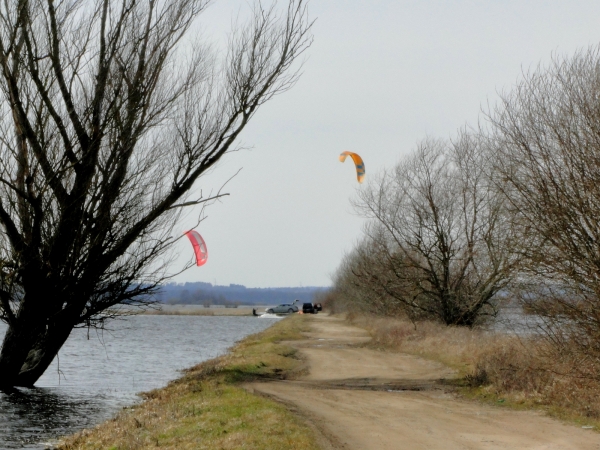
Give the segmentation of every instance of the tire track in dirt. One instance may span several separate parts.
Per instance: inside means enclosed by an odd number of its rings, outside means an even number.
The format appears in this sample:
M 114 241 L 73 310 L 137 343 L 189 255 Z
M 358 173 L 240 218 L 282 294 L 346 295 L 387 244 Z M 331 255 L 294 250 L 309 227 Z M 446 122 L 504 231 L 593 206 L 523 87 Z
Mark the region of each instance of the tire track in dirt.
M 246 384 L 247 389 L 273 398 L 285 404 L 298 414 L 309 421 L 320 435 L 324 448 L 356 450 L 420 449 L 435 450 L 471 449 L 600 450 L 600 434 L 562 423 L 535 412 L 524 412 L 497 408 L 458 398 L 446 384 L 456 375 L 453 371 L 439 363 L 409 355 L 375 350 L 362 346 L 370 340 L 366 331 L 346 324 L 342 320 L 324 315 L 312 316 L 311 332 L 306 334 L 308 339 L 287 343 L 298 349 L 307 362 L 310 373 L 297 380 L 276 381 Z

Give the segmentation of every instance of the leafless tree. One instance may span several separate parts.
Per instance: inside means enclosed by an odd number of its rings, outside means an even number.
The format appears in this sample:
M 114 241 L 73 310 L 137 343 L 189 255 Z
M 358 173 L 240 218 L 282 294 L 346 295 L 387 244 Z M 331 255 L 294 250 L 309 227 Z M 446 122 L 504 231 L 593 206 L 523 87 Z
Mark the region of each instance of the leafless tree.
M 490 140 L 495 147 L 497 155 L 498 186 L 505 194 L 522 235 L 521 251 L 527 261 L 525 277 L 530 286 L 538 286 L 525 298 L 529 308 L 544 319 L 545 332 L 559 350 L 577 350 L 580 356 L 594 365 L 596 374 L 600 373 L 600 48 L 596 46 L 570 57 L 555 57 L 550 65 L 525 74 L 516 87 L 502 96 L 502 101 L 488 116 L 491 127 Z
M 0 386 L 32 385 L 44 372 L 75 326 L 91 326 L 105 319 L 107 309 L 114 305 L 144 303 L 143 295 L 151 292 L 166 274 L 165 252 L 173 242 L 170 231 L 182 208 L 204 203 L 211 197 L 191 196 L 199 178 L 226 153 L 235 149 L 237 137 L 262 104 L 293 85 L 299 74 L 293 64 L 311 43 L 310 25 L 304 0 L 290 0 L 284 12 L 256 4 L 251 21 L 232 30 L 227 51 L 222 56 L 188 35 L 191 28 L 210 0 L 124 0 L 120 2 L 77 0 L 18 0 L 0 5 L 0 86 L 1 92 L 0 157 L 0 293 L 1 317 L 8 325 L 0 356 Z
M 487 149 L 482 139 L 464 132 L 453 142 L 427 139 L 420 143 L 416 151 L 405 159 L 392 171 L 387 171 L 360 194 L 360 200 L 356 205 L 360 212 L 375 221 L 370 238 L 388 269 L 378 281 L 381 288 L 416 315 L 434 318 L 447 324 L 472 326 L 483 317 L 495 314 L 499 291 L 511 280 L 517 262 L 510 250 L 514 239 L 503 205 L 504 199 L 493 188 L 490 178 Z
M 368 237 L 364 237 L 362 241 L 357 244 L 353 250 L 344 257 L 333 278 L 333 288 L 329 296 L 330 302 L 334 301 L 338 303 L 338 309 L 345 309 L 351 311 L 367 312 L 371 314 L 389 316 L 404 316 L 412 313 L 403 302 L 399 302 L 396 298 L 405 294 L 405 290 L 410 287 L 396 276 L 393 271 L 398 269 L 398 265 L 391 264 L 386 253 L 379 248 L 378 242 Z

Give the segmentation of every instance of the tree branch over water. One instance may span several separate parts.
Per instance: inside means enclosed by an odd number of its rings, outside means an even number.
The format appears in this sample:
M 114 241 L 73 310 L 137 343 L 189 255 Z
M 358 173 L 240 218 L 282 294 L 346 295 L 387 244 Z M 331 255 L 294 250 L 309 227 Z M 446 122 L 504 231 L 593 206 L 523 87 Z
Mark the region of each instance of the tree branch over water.
M 188 37 L 190 30 L 209 3 L 205 0 L 96 2 L 85 1 L 67 2 L 22 0 L 0 6 L 0 79 L 2 97 L 0 131 L 0 221 L 2 227 L 0 280 L 2 317 L 9 325 L 0 355 L 0 385 L 32 385 L 48 366 L 75 325 L 94 323 L 108 307 L 119 304 L 144 304 L 145 299 L 168 274 L 169 259 L 165 256 L 173 242 L 172 229 L 183 209 L 215 200 L 225 194 L 193 200 L 193 190 L 201 176 L 226 154 L 234 150 L 238 136 L 262 104 L 293 86 L 299 75 L 296 63 L 311 43 L 311 25 L 304 0 L 290 0 L 285 11 L 256 4 L 250 21 L 232 31 L 227 52 L 222 57 L 201 42 Z

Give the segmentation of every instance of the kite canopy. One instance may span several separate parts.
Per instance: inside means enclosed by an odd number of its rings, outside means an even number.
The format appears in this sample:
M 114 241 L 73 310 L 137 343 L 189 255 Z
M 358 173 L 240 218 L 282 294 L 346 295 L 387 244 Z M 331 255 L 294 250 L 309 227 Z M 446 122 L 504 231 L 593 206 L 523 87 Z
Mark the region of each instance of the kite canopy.
M 343 163 L 348 155 L 351 157 L 355 164 L 358 182 L 361 183 L 364 181 L 365 173 L 365 166 L 363 161 L 361 157 L 357 154 L 349 151 L 345 151 L 340 154 L 339 159 Z
M 197 266 L 202 266 L 207 262 L 208 254 L 206 245 L 203 239 L 199 233 L 193 230 L 191 230 L 184 233 L 189 239 L 194 249 L 196 260 Z

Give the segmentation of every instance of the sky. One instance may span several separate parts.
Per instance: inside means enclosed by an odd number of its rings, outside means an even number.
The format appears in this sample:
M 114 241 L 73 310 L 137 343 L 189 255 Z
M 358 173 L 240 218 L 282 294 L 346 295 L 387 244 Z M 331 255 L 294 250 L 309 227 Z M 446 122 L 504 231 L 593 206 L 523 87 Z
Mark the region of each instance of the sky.
M 553 55 L 571 55 L 579 49 L 600 44 L 600 1 L 554 0 L 312 0 L 309 4 L 310 16 L 315 19 L 313 44 L 306 53 L 301 78 L 293 88 L 261 107 L 238 141 L 247 149 L 227 155 L 210 174 L 201 178 L 195 189 L 204 193 L 216 190 L 240 169 L 224 190 L 231 195 L 206 209 L 206 217 L 197 228 L 207 243 L 209 259 L 203 267 L 193 267 L 173 279 L 178 282 L 200 281 L 223 285 L 234 283 L 250 287 L 327 286 L 345 253 L 351 250 L 360 237 L 364 221 L 353 210 L 350 202 L 360 188 L 350 161 L 340 164 L 338 154 L 346 150 L 359 153 L 365 161 L 366 178 L 392 166 L 415 148 L 417 142 L 426 137 L 452 137 L 460 127 L 480 121 L 482 109 L 496 101 L 499 92 L 509 90 L 523 73 L 549 61 Z M 218 44 L 226 39 L 233 17 L 244 17 L 253 0 L 216 0 L 196 24 L 204 37 Z M 189 242 L 179 240 L 173 272 L 194 257 Z M 182 219 L 182 230 L 195 224 L 197 209 Z

